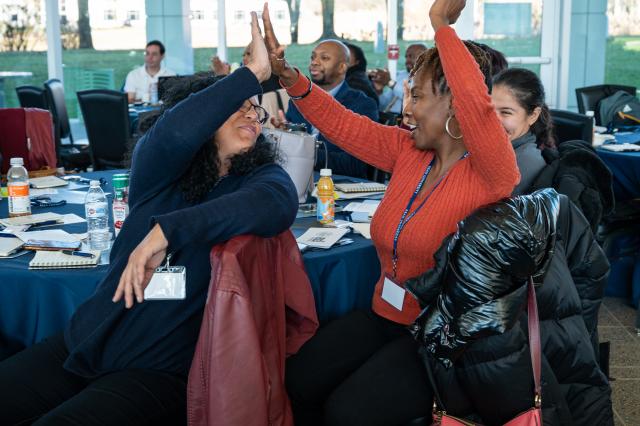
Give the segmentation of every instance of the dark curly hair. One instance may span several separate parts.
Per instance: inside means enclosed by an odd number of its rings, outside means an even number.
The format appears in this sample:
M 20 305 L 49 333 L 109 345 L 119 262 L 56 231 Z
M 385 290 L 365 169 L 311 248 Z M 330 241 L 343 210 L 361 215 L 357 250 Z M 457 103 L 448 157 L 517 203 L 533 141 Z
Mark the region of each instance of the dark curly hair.
M 220 165 L 218 157 L 218 146 L 213 140 L 214 135 L 210 135 L 210 143 L 205 143 L 196 154 L 190 166 L 180 178 L 179 185 L 185 199 L 191 203 L 196 203 L 204 198 L 220 180 Z M 159 111 L 146 115 L 141 121 L 137 131 L 142 134 L 147 132 L 163 114 L 167 110 L 171 108 L 192 94 L 204 89 L 225 77 L 207 72 L 186 76 L 181 76 L 166 80 L 162 98 L 162 106 Z M 262 134 L 258 136 L 255 146 L 246 152 L 233 156 L 230 160 L 229 174 L 236 175 L 246 175 L 261 165 L 275 163 L 279 158 L 276 146 Z M 129 149 L 128 158 L 130 162 L 135 145 Z
M 535 73 L 529 70 L 522 68 L 511 68 L 503 71 L 494 77 L 493 82 L 494 86 L 503 85 L 511 92 L 518 103 L 529 114 L 533 113 L 536 107 L 540 107 L 541 111 L 540 115 L 535 123 L 531 126 L 530 131 L 536 136 L 538 148 L 555 148 L 555 139 L 552 121 L 549 109 L 545 101 L 545 91 L 541 81 Z
M 425 76 L 429 76 L 431 79 L 432 93 L 442 95 L 451 93 L 447 83 L 437 47 L 433 47 L 422 52 L 416 61 L 409 77 L 412 78 L 419 74 Z M 475 60 L 484 76 L 485 84 L 490 88 L 491 76 L 491 60 L 488 54 L 475 43 L 466 40 L 462 42 Z

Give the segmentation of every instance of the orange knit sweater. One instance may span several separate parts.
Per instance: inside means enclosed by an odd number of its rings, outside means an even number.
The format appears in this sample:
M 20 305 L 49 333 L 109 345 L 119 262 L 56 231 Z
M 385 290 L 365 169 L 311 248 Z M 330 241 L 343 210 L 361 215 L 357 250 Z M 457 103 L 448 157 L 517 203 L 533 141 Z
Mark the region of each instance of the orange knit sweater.
M 453 29 L 443 26 L 434 36 L 452 95 L 452 101 L 469 156 L 455 164 L 422 208 L 405 227 L 398 242 L 397 282 L 401 283 L 435 266 L 433 256 L 445 237 L 456 230 L 457 223 L 479 207 L 510 195 L 519 178 L 514 152 L 505 132 L 495 112 L 479 67 Z M 371 234 L 382 268 L 373 299 L 373 310 L 380 315 L 398 323 L 411 324 L 419 312 L 419 304 L 409 293 L 405 294 L 403 309 L 399 310 L 381 298 L 384 275 L 392 272 L 392 255 L 394 235 L 402 214 L 433 155 L 433 151 L 417 150 L 409 132 L 397 127 L 384 126 L 347 110 L 319 87 L 314 86 L 310 94 L 295 103 L 306 119 L 331 141 L 356 157 L 378 168 L 392 173 L 388 189 L 371 222 Z M 309 82 L 302 74 L 295 84 L 287 89 L 290 95 L 298 96 L 306 92 Z M 412 211 L 420 204 L 425 194 L 421 194 L 413 204 Z

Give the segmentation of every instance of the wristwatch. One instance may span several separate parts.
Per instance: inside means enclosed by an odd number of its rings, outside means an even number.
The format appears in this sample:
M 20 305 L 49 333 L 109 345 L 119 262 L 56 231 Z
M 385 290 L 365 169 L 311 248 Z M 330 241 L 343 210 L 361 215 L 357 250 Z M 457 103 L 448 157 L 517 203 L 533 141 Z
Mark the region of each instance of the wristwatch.
M 395 87 L 396 83 L 396 81 L 392 79 L 391 78 L 387 84 L 387 86 L 391 89 L 393 89 Z

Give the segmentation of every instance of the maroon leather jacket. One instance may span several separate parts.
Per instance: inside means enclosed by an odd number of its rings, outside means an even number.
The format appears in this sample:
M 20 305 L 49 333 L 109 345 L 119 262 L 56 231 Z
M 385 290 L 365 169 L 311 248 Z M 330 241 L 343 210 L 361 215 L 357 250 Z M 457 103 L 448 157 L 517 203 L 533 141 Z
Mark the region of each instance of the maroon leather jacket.
M 188 380 L 188 425 L 228 425 L 232 426 L 293 425 L 293 418 L 284 383 L 285 357 L 294 353 L 315 333 L 318 323 L 312 291 L 296 242 L 289 230 L 275 237 L 266 239 L 254 236 L 240 236 L 213 248 L 211 254 L 212 277 L 198 341 Z

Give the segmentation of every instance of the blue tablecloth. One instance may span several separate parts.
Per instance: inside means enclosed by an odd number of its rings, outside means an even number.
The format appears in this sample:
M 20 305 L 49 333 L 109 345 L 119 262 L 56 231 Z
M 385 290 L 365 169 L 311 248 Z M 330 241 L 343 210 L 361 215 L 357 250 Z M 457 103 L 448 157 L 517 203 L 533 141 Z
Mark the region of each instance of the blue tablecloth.
M 640 246 L 640 233 L 630 233 L 615 238 L 606 248 L 611 267 L 605 294 L 609 296 L 622 297 L 630 300 L 631 304 L 637 308 L 640 301 L 640 253 L 633 248 Z M 640 152 L 615 152 L 597 148 L 597 153 L 610 169 L 613 175 L 613 186 L 616 202 L 626 201 L 631 199 L 640 198 Z M 636 323 L 636 327 L 640 328 L 640 311 Z
M 88 269 L 28 270 L 28 263 L 33 257 L 32 253 L 13 259 L 0 259 L 0 359 L 9 346 L 17 347 L 28 346 L 63 329 L 76 308 L 93 293 L 95 288 L 106 273 L 107 265 Z M 324 322 L 342 315 L 356 308 L 370 307 L 374 286 L 380 274 L 380 267 L 375 250 L 371 242 L 358 235 L 350 235 L 355 243 L 327 250 L 306 252 L 303 257 L 306 269 L 312 284 L 319 318 Z M 84 206 L 77 204 L 68 204 L 61 207 L 46 209 L 56 213 L 74 213 L 84 218 Z M 104 177 L 108 182 L 102 187 L 107 192 L 112 192 L 111 175 L 118 171 L 88 173 L 83 176 L 93 178 Z M 299 236 L 306 228 L 315 224 L 313 218 L 298 219 L 291 230 Z M 68 232 L 77 233 L 86 232 L 86 223 L 62 226 Z M 0 217 L 7 217 L 7 199 L 0 202 Z M 38 213 L 46 210 L 34 208 L 33 213 Z
M 615 199 L 621 201 L 635 198 L 640 198 L 640 152 L 615 152 L 599 148 L 596 151 L 598 155 L 605 163 L 609 168 L 613 174 Z

